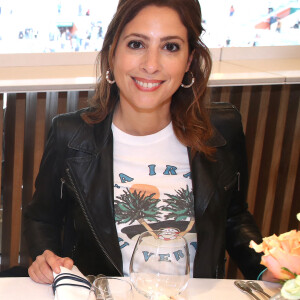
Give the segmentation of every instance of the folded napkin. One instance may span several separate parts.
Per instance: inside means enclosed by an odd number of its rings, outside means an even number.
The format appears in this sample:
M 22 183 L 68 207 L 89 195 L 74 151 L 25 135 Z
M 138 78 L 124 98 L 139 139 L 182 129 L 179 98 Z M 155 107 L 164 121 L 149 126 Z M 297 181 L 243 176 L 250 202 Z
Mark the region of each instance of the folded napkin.
M 82 274 L 76 266 L 73 266 L 72 271 L 64 267 L 60 267 L 61 269 L 61 273 L 57 274 L 53 271 L 54 281 L 52 285 L 55 297 L 55 300 L 80 300 L 87 299 L 89 294 L 89 290 L 91 285 L 84 275 Z

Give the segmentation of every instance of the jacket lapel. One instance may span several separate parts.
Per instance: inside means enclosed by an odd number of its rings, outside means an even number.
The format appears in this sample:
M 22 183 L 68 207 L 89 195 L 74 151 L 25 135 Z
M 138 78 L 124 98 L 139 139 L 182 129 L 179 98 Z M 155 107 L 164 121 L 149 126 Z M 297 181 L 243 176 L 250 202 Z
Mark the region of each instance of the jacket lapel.
M 69 147 L 89 154 L 70 158 L 66 161 L 69 169 L 81 202 L 80 204 L 87 215 L 92 230 L 97 241 L 118 271 L 122 276 L 122 259 L 114 218 L 113 181 L 113 144 L 111 128 L 111 118 L 109 117 L 104 121 L 91 127 L 85 124 L 79 129 L 69 143 Z
M 192 180 L 194 196 L 194 202 L 195 218 L 199 217 L 203 215 L 208 205 L 216 190 L 217 180 L 215 177 L 213 170 L 215 169 L 213 165 L 217 163 L 209 160 L 202 154 L 197 153 L 191 161 L 191 154 L 189 149 L 190 164 L 192 176 Z M 214 129 L 214 133 L 212 137 L 208 143 L 209 146 L 218 148 L 226 145 L 226 141 L 223 136 L 219 133 L 217 129 Z

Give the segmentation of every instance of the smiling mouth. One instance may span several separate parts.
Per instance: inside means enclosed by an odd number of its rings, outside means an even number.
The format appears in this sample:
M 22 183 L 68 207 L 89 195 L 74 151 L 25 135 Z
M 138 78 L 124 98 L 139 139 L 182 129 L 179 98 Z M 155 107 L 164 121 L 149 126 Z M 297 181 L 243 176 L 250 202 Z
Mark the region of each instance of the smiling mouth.
M 134 82 L 140 87 L 142 88 L 149 89 L 155 88 L 161 85 L 164 81 L 152 82 L 145 82 L 138 80 L 135 78 L 133 78 Z

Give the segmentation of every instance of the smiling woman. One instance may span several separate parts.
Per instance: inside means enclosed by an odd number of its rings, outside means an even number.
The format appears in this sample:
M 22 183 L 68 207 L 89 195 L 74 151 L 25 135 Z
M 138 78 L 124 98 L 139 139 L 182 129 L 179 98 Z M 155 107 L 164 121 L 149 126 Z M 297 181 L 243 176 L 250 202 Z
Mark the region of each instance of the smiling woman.
M 204 100 L 212 64 L 209 52 L 201 38 L 203 30 L 200 4 L 195 0 L 120 0 L 115 14 L 108 28 L 99 57 L 101 73 L 90 108 L 56 117 L 53 121 L 37 179 L 33 200 L 24 210 L 24 228 L 33 262 L 29 269 L 29 274 L 33 280 L 42 283 L 53 282 L 53 271 L 59 274 L 61 266 L 70 268 L 74 262 L 84 274 L 128 275 L 129 263 L 136 240 L 141 232 L 161 229 L 187 239 L 190 258 L 190 275 L 194 277 L 217 278 L 224 277 L 225 248 L 236 262 L 246 277 L 255 279 L 263 268 L 260 264 L 260 255 L 248 248 L 249 241 L 261 242 L 261 236 L 252 216 L 248 211 L 246 202 L 247 178 L 247 161 L 241 119 L 237 110 L 230 104 L 211 104 L 208 109 Z

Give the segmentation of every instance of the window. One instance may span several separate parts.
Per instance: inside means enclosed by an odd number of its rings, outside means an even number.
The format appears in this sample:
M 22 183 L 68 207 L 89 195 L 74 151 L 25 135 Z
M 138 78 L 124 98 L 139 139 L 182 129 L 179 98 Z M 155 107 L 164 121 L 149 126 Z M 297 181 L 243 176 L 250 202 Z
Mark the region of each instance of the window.
M 8 1 L 0 0 L 0 53 L 37 53 L 60 52 L 85 52 L 96 51 L 101 48 L 104 35 L 107 27 L 115 11 L 118 0 L 51 0 L 10 0 Z
M 237 47 L 299 45 L 300 41 L 299 37 L 300 31 L 300 2 L 297 0 L 253 0 L 249 1 L 231 0 L 200 0 L 202 10 L 204 27 L 207 30 L 203 37 L 209 48 L 224 47 Z
M 100 50 L 107 27 L 117 6 L 118 0 L 36 0 L 0 0 L 0 53 L 38 53 L 61 52 L 88 52 Z M 201 0 L 203 19 L 203 25 L 206 31 L 202 38 L 209 48 L 228 47 L 274 46 L 285 45 L 299 45 L 300 21 L 300 4 L 298 0 L 253 0 L 249 1 L 231 0 Z

